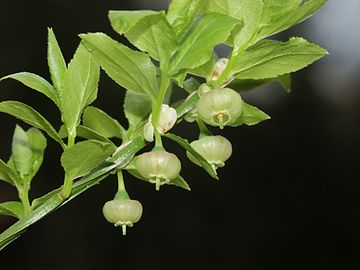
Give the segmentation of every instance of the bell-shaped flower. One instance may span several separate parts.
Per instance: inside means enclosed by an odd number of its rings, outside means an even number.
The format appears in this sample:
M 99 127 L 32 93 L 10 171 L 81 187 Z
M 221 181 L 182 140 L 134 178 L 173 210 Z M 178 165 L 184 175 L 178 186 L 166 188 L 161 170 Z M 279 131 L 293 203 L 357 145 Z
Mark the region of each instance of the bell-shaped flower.
M 170 130 L 175 124 L 177 119 L 177 114 L 175 109 L 165 104 L 162 104 L 157 129 L 160 134 L 163 134 Z M 143 134 L 146 141 L 152 142 L 154 139 L 154 128 L 152 124 L 152 114 L 150 114 L 148 122 L 145 124 L 144 128 L 144 132 Z

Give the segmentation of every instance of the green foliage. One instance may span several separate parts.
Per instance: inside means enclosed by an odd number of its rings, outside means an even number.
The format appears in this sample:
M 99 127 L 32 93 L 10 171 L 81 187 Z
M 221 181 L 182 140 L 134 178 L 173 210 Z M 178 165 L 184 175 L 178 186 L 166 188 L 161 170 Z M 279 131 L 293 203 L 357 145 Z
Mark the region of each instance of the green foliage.
M 211 134 L 197 110 L 200 96 L 215 89 L 228 87 L 241 93 L 271 82 L 277 82 L 289 93 L 291 88 L 290 74 L 311 64 L 327 54 L 326 50 L 301 38 L 290 38 L 288 42 L 263 39 L 285 30 L 309 17 L 324 4 L 326 0 L 173 0 L 167 13 L 163 11 L 109 11 L 109 18 L 112 26 L 117 33 L 126 37 L 138 50 L 129 48 L 103 33 L 80 34 L 81 41 L 71 61 L 67 66 L 53 30 L 48 28 L 48 64 L 52 84 L 40 76 L 27 72 L 16 73 L 3 77 L 0 81 L 11 78 L 45 95 L 58 106 L 63 124 L 58 133 L 50 122 L 32 107 L 17 101 L 0 101 L 0 111 L 13 116 L 32 126 L 27 131 L 16 125 L 12 145 L 12 152 L 7 163 L 0 159 L 0 180 L 17 188 L 20 201 L 5 202 L 0 204 L 0 215 L 15 216 L 19 221 L 0 234 L 0 250 L 16 239 L 31 225 L 78 196 L 117 170 L 120 176 L 118 191 L 125 191 L 121 170 L 125 169 L 138 179 L 145 180 L 133 165 L 133 157 L 147 144 L 144 140 L 144 129 L 154 133 L 155 150 L 164 150 L 162 139 L 167 138 L 176 143 L 192 155 L 211 177 L 218 179 L 217 173 L 207 160 L 194 150 L 186 139 L 171 133 L 164 134 L 175 124 L 179 124 L 184 120 L 198 123 L 201 136 Z M 65 173 L 63 185 L 38 198 L 29 198 L 30 186 L 43 161 L 47 142 L 41 130 L 62 146 L 61 164 Z M 100 67 L 126 92 L 122 110 L 129 123 L 126 129 L 116 120 L 100 109 L 88 106 L 97 98 Z M 214 117 L 223 124 L 235 127 L 244 125 L 251 126 L 271 118 L 263 111 L 242 101 L 239 95 L 239 101 L 223 102 L 221 94 L 212 104 L 231 104 L 232 108 L 223 108 Z M 228 46 L 231 53 L 227 56 L 228 60 L 218 62 L 214 48 L 221 44 Z M 189 184 L 179 175 L 168 183 L 190 191 Z M 234 121 L 228 122 L 226 110 L 238 110 Z M 172 94 L 178 90 L 175 83 L 188 95 L 181 99 Z M 165 103 L 176 109 L 168 108 L 167 113 L 162 113 L 161 108 Z M 119 148 L 112 142 L 112 138 L 120 139 L 122 144 Z M 201 107 L 206 111 L 209 103 Z M 67 145 L 62 139 L 67 137 Z M 195 76 L 203 78 L 201 82 Z
M 69 148 L 65 150 L 61 158 L 61 163 L 65 171 L 70 178 L 73 179 L 83 176 L 88 173 L 113 153 L 113 146 L 110 144 L 97 141 L 93 140 L 86 141 L 80 142 Z
M 99 76 L 99 68 L 92 56 L 85 48 L 84 46 L 80 45 L 77 50 L 72 61 L 70 63 L 68 69 L 65 74 L 64 81 L 64 88 L 61 95 L 61 99 L 62 115 L 64 123 L 68 131 L 69 137 L 76 136 L 76 127 L 79 125 L 82 112 L 86 106 L 90 104 L 96 99 L 97 95 Z
M 117 83 L 128 90 L 148 95 L 153 98 L 156 96 L 157 91 L 156 68 L 147 55 L 143 53 L 135 51 L 121 44 L 102 33 L 94 33 L 92 34 L 88 34 L 80 35 L 86 48 L 90 51 L 95 59 L 110 77 Z
M 259 44 L 238 55 L 236 58 L 234 66 L 234 71 L 236 78 L 243 79 L 262 79 L 273 78 L 285 74 L 297 71 L 309 65 L 323 56 L 328 53 L 325 50 L 316 45 L 312 44 L 301 38 L 292 38 L 287 42 L 285 43 L 277 41 L 266 41 Z
M 113 138 L 111 137 L 119 138 L 123 138 L 125 131 L 119 122 L 98 108 L 89 106 L 85 110 L 83 114 L 83 125 L 88 128 L 98 133 L 107 138 Z

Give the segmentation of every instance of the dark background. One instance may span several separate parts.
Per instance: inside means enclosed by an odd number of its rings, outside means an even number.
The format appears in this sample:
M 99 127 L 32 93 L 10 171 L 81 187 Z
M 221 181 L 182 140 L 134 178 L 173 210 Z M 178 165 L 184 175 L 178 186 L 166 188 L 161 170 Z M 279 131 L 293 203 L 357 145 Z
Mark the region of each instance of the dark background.
M 332 1 L 310 20 L 288 31 L 278 38 L 285 40 L 291 35 L 302 36 L 327 48 L 331 54 L 310 67 L 293 75 L 293 92 L 289 95 L 273 84 L 243 96 L 249 103 L 257 105 L 272 116 L 272 120 L 250 128 L 226 129 L 221 133 L 233 142 L 234 153 L 226 167 L 218 171 L 222 181 L 211 180 L 204 171 L 187 161 L 182 150 L 171 144 L 167 150 L 178 153 L 183 162 L 182 175 L 190 182 L 192 193 L 172 187 L 165 187 L 158 193 L 149 185 L 126 176 L 128 190 L 133 197 L 141 201 L 144 207 L 144 214 L 140 222 L 130 229 L 126 237 L 122 237 L 120 231 L 104 220 L 101 211 L 102 205 L 113 196 L 116 187 L 115 178 L 110 178 L 31 227 L 24 235 L 0 253 L 0 268 L 5 270 L 30 269 L 175 269 L 277 269 L 360 269 L 359 179 L 360 113 L 360 53 L 358 45 L 360 41 L 360 3 L 356 0 Z M 111 29 L 106 16 L 108 9 L 160 9 L 167 1 L 44 1 L 14 1 L 2 1 L 0 9 L 0 77 L 17 71 L 31 71 L 49 79 L 46 62 L 47 25 L 53 27 L 66 59 L 70 59 L 79 42 L 78 33 L 96 31 L 105 32 L 123 42 Z M 59 128 L 61 118 L 54 105 L 44 97 L 14 81 L 8 80 L 0 83 L 0 100 L 20 100 L 33 106 Z M 58 145 L 49 141 L 43 168 L 33 181 L 32 198 L 42 195 L 61 184 L 63 175 L 59 162 L 60 150 Z M 103 74 L 101 80 L 99 98 L 94 104 L 126 124 L 121 112 L 124 91 Z M 10 151 L 11 136 L 16 123 L 27 126 L 7 115 L 0 114 L 0 157 L 7 161 Z M 0 201 L 17 199 L 15 190 L 0 182 Z M 175 128 L 177 132 L 191 139 L 196 138 L 196 131 L 190 124 Z M 0 217 L 0 232 L 15 222 L 12 218 Z

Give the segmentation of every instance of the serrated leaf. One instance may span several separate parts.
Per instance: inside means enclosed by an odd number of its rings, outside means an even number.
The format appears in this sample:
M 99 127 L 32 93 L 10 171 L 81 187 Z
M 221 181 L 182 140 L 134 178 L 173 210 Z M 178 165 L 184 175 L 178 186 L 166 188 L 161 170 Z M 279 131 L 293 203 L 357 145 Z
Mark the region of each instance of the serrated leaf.
M 64 88 L 61 96 L 62 114 L 62 118 L 70 136 L 76 133 L 76 128 L 80 123 L 80 119 L 82 112 L 86 106 L 90 104 L 95 100 L 97 96 L 99 77 L 100 73 L 99 68 L 92 56 L 85 48 L 84 46 L 80 44 L 65 74 L 64 83 Z
M 243 79 L 245 80 L 237 79 L 233 80 L 228 86 L 230 88 L 236 91 L 241 92 L 249 91 L 268 83 L 274 82 L 278 82 L 284 89 L 288 94 L 291 90 L 291 78 L 290 74 L 285 74 L 276 78 L 264 79 L 255 80 L 249 79 Z
M 303 21 L 307 19 L 327 2 L 326 0 L 309 0 L 305 1 L 297 0 L 264 0 L 264 6 L 259 32 L 255 40 L 256 41 L 260 40 L 271 35 L 278 33 L 287 29 L 294 25 Z
M 20 219 L 24 216 L 24 212 L 23 207 L 21 202 L 11 201 L 11 202 L 0 203 L 0 215 L 3 215 L 12 216 L 16 218 Z
M 0 180 L 2 180 L 14 186 L 20 184 L 20 180 L 18 176 L 14 170 L 8 165 L 3 161 L 0 158 Z
M 176 36 L 166 19 L 166 17 L 163 11 L 156 12 L 145 10 L 143 11 L 110 11 L 109 16 L 113 29 L 120 34 L 124 34 L 129 41 L 142 51 L 149 53 L 151 57 L 162 62 L 168 62 L 170 58 L 178 46 Z
M 135 51 L 121 44 L 102 33 L 93 33 L 89 34 L 84 34 L 80 35 L 86 48 L 90 51 L 96 60 L 109 76 L 117 83 L 128 90 L 142 94 L 146 94 L 153 98 L 155 98 L 157 91 L 156 69 L 149 56 L 144 53 Z
M 231 17 L 216 13 L 210 13 L 205 15 L 204 15 L 187 35 L 182 42 L 177 52 L 173 57 L 170 63 L 169 72 L 171 75 L 175 75 L 185 69 L 193 69 L 206 63 L 212 56 L 214 47 L 219 44 L 223 43 L 227 40 L 235 26 L 239 24 L 239 21 Z
M 111 137 L 119 138 L 123 138 L 125 130 L 117 120 L 113 118 L 103 111 L 95 107 L 89 106 L 84 111 L 82 119 L 83 119 L 83 125 L 100 134 L 107 138 L 113 138 Z
M 67 68 L 65 61 L 55 35 L 52 29 L 48 27 L 48 64 L 51 77 L 53 84 L 59 95 L 62 93 L 64 82 L 64 78 Z
M 245 51 L 237 56 L 234 66 L 234 72 L 236 78 L 241 79 L 263 79 L 272 78 L 299 70 L 309 65 L 319 59 L 327 53 L 326 50 L 314 44 L 312 44 L 301 38 L 291 38 L 288 42 L 268 41 L 263 42 Z
M 242 125 L 246 125 L 250 126 L 255 125 L 263 121 L 270 119 L 270 116 L 269 116 L 265 113 L 259 109 L 254 106 L 248 104 L 244 102 L 243 103 L 243 111 L 240 117 L 232 124 L 230 125 L 233 127 L 237 127 Z
M 88 173 L 113 153 L 114 151 L 113 145 L 93 140 L 86 141 L 80 142 L 71 147 L 66 149 L 62 155 L 61 159 L 61 163 L 65 171 L 70 178 L 73 179 L 80 177 Z
M 235 53 L 250 40 L 256 32 L 261 19 L 261 16 L 263 8 L 263 0 L 214 0 L 208 2 L 206 6 L 206 10 L 210 12 L 217 12 L 243 21 L 243 27 L 241 27 L 239 31 L 235 32 L 232 41 L 234 48 Z
M 76 130 L 77 136 L 88 140 L 96 140 L 114 145 L 114 152 L 116 148 L 112 141 L 102 135 L 91 129 L 87 127 L 80 125 L 79 125 Z M 62 124 L 58 133 L 61 138 L 67 138 L 68 134 L 67 133 L 66 127 L 63 125 Z
M 210 176 L 216 179 L 218 179 L 216 171 L 214 170 L 207 160 L 200 155 L 197 151 L 192 148 L 190 144 L 187 140 L 180 137 L 176 135 L 169 133 L 165 134 L 163 136 L 168 138 L 180 145 L 181 147 L 192 154 L 197 160 L 205 170 Z
M 47 141 L 43 134 L 38 129 L 34 128 L 30 128 L 27 132 L 28 140 L 29 144 L 32 154 L 31 156 L 32 170 L 31 178 L 35 176 L 39 169 L 43 161 L 44 156 L 44 152 L 47 146 Z
M 6 76 L 0 79 L 0 81 L 7 79 L 13 79 L 18 81 L 32 89 L 37 91 L 43 94 L 49 98 L 60 108 L 60 100 L 58 95 L 56 91 L 52 85 L 47 81 L 43 78 L 38 75 L 32 73 L 26 72 L 19 72 L 21 73 L 17 73 Z
M 203 9 L 204 5 L 206 5 L 208 1 L 200 0 L 172 0 L 167 14 L 167 18 L 179 40 L 184 36 L 191 26 L 196 18 Z
M 65 148 L 65 145 L 52 125 L 39 113 L 31 107 L 23 103 L 16 101 L 4 101 L 0 103 L 0 112 L 6 113 L 11 115 L 19 119 L 32 126 L 40 129 L 47 133 L 51 138 L 60 143 L 63 148 Z
M 128 91 L 125 96 L 124 105 L 124 109 L 125 115 L 129 122 L 129 126 L 130 128 L 134 128 L 136 129 L 139 125 L 140 124 L 147 120 L 151 111 L 152 106 L 152 102 L 150 98 L 144 94 L 140 94 Z

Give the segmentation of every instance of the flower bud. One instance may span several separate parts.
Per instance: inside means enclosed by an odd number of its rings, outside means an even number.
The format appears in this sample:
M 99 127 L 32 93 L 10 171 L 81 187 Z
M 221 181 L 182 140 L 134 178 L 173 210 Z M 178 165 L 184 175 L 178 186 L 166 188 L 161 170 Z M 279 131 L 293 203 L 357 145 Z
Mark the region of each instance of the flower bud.
M 108 222 L 112 223 L 116 226 L 122 226 L 123 235 L 126 235 L 126 226 L 132 227 L 134 223 L 138 222 L 142 215 L 143 210 L 142 206 L 140 202 L 136 200 L 124 199 L 119 200 L 114 200 L 106 202 L 103 208 L 103 214 L 105 218 Z
M 242 113 L 242 99 L 240 95 L 235 91 L 229 88 L 218 88 L 213 90 L 202 95 L 199 100 L 196 107 L 198 114 L 203 121 L 210 125 L 215 126 L 219 126 L 221 129 L 225 126 L 234 123 Z
M 177 118 L 177 114 L 175 109 L 165 104 L 162 104 L 157 129 L 160 134 L 164 134 L 172 128 L 176 122 Z M 152 124 L 152 114 L 150 114 L 148 121 L 145 125 L 144 128 L 144 137 L 146 141 L 152 142 L 154 139 L 154 128 Z
M 214 66 L 214 69 L 211 76 L 211 80 L 217 80 L 225 69 L 229 61 L 227 58 L 222 58 L 218 59 Z
M 135 158 L 135 164 L 136 168 L 141 175 L 151 183 L 154 183 L 156 186 L 156 190 L 159 190 L 161 185 L 166 184 L 177 177 L 181 169 L 181 164 L 178 158 L 174 154 L 164 151 L 153 151 L 142 154 Z
M 195 150 L 207 160 L 214 169 L 225 166 L 225 161 L 231 156 L 232 152 L 232 146 L 229 140 L 222 136 L 218 135 L 216 136 L 208 136 L 192 142 L 191 145 Z M 188 152 L 187 153 L 188 158 L 197 165 L 201 167 L 201 165 L 194 156 L 190 155 L 192 154 Z

